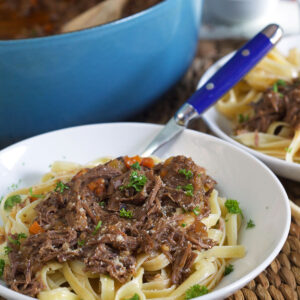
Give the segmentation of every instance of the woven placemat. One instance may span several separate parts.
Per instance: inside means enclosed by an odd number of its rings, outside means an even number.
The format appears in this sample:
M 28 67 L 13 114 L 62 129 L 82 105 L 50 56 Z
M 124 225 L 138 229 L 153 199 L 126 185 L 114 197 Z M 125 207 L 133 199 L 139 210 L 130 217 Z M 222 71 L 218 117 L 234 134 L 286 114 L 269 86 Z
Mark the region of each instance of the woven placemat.
M 280 300 L 288 299 L 295 300 L 300 298 L 300 220 L 292 219 L 289 235 L 287 240 L 280 253 L 267 269 L 254 279 L 246 286 L 227 299 L 239 300 L 258 299 L 267 300 L 271 299 Z M 217 60 L 240 46 L 244 41 L 229 40 L 224 41 L 200 41 L 198 48 L 197 55 L 183 79 L 179 82 L 153 105 L 141 113 L 130 120 L 131 121 L 146 122 L 164 124 L 170 119 L 176 111 L 194 91 L 201 76 L 207 68 Z M 289 196 L 296 204 L 300 205 L 300 184 L 286 179 L 280 178 Z M 208 128 L 201 119 L 197 119 L 190 124 L 190 128 L 203 132 L 210 133 Z

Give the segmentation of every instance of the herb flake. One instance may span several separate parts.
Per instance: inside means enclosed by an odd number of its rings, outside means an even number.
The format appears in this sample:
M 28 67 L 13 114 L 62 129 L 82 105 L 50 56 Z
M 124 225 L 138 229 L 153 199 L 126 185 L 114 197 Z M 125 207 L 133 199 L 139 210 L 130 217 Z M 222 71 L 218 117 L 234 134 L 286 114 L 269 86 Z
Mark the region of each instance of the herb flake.
M 63 183 L 64 182 L 59 181 L 59 183 L 58 181 L 54 191 L 57 192 L 63 193 L 65 189 L 66 190 L 70 189 L 68 186 Z
M 0 259 L 0 277 L 2 277 L 4 272 L 5 262 L 3 259 Z
M 124 208 L 123 207 L 120 211 L 120 217 L 128 218 L 132 218 L 133 216 L 133 212 L 129 210 L 128 211 Z
M 193 176 L 193 174 L 191 170 L 181 169 L 177 172 L 180 174 L 185 176 L 187 180 L 191 179 Z
M 179 190 L 183 190 L 186 195 L 189 196 L 194 196 L 194 188 L 192 184 L 188 184 L 184 186 L 177 186 L 176 189 Z
M 225 267 L 224 276 L 228 275 L 229 274 L 234 271 L 234 266 L 231 264 L 230 264 Z
M 225 203 L 225 207 L 226 207 L 229 213 L 234 214 L 241 214 L 242 218 L 243 216 L 243 214 L 241 208 L 239 206 L 239 202 L 236 200 L 231 199 L 227 199 Z
M 98 203 L 100 207 L 105 207 L 105 203 L 106 202 L 102 201 Z
M 204 295 L 208 293 L 209 292 L 207 288 L 204 286 L 200 286 L 199 284 L 195 284 L 197 285 L 194 285 L 187 290 L 185 296 L 185 300 L 196 298 L 196 297 Z
M 247 222 L 247 226 L 246 229 L 248 229 L 252 228 L 256 226 L 252 219 L 251 219 Z
M 201 211 L 199 207 L 195 207 L 193 210 L 194 213 L 197 217 L 199 215 Z
M 131 168 L 135 170 L 141 170 L 141 168 L 139 162 L 135 162 L 135 163 L 131 165 Z
M 33 194 L 33 191 L 31 186 L 29 189 L 29 195 L 34 198 L 43 198 L 44 196 L 45 195 L 39 194 Z
M 143 188 L 147 181 L 147 177 L 144 175 L 139 175 L 137 171 L 133 171 L 130 176 L 130 180 L 129 184 L 121 186 L 120 185 L 120 190 L 124 190 L 124 189 L 132 187 L 133 188 L 138 192 L 142 191 Z
M 5 254 L 8 255 L 12 250 L 12 248 L 8 246 L 5 246 L 4 249 Z
M 140 298 L 138 294 L 136 293 L 130 298 L 124 300 L 140 300 Z
M 82 247 L 83 245 L 84 247 L 85 241 L 86 240 L 78 240 L 77 242 L 78 246 Z
M 102 225 L 102 221 L 99 221 L 94 230 L 92 234 L 95 235 L 96 235 L 98 230 L 99 230 Z
M 9 197 L 8 197 L 5 202 L 4 207 L 5 210 L 9 210 L 9 209 L 13 208 L 14 205 L 18 203 L 21 203 L 21 196 L 19 195 L 13 195 Z

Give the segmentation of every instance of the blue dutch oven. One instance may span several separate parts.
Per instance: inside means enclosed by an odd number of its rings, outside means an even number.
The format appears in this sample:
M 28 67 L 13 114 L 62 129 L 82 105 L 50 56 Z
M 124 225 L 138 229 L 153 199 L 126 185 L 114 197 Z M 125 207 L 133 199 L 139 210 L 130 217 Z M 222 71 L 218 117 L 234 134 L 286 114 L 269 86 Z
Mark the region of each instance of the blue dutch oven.
M 0 41 L 0 146 L 2 147 L 21 139 L 47 131 L 82 124 L 121 120 L 140 111 L 174 84 L 184 73 L 194 57 L 198 35 L 202 0 L 166 0 L 159 4 L 138 14 L 104 25 L 76 32 L 46 37 L 4 41 Z

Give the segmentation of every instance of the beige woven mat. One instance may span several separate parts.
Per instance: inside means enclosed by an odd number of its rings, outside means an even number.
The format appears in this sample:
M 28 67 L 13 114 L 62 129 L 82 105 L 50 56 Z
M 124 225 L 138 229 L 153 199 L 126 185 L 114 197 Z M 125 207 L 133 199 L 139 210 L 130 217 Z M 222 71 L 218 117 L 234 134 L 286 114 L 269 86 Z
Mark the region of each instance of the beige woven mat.
M 228 298 L 238 300 L 249 299 L 253 300 L 256 299 L 267 300 L 271 299 L 280 300 L 293 300 L 300 299 L 300 220 L 292 220 L 289 236 L 281 252 L 268 268 L 246 286 Z M 137 116 L 131 119 L 131 121 L 158 123 L 163 124 L 167 122 L 180 106 L 194 91 L 198 81 L 205 70 L 215 61 L 240 46 L 242 42 L 234 41 L 229 41 L 207 42 L 202 41 L 199 45 L 196 57 L 192 65 L 182 80 L 175 85 L 175 86 L 153 105 Z M 290 197 L 295 203 L 300 204 L 300 184 L 292 181 L 281 179 Z M 189 127 L 203 132 L 209 132 L 208 129 L 201 120 L 195 120 Z

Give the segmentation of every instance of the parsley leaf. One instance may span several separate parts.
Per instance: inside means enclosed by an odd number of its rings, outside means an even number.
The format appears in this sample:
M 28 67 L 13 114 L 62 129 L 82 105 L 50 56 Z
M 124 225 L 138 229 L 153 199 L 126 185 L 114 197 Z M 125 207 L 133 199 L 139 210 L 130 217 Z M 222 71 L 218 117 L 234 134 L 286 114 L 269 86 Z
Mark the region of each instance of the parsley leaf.
M 140 298 L 138 294 L 136 292 L 131 298 L 127 299 L 124 300 L 140 300 Z
M 182 223 L 181 225 L 182 227 L 186 227 L 188 225 L 186 223 Z
M 104 207 L 105 206 L 105 202 L 103 201 L 102 201 L 98 203 L 100 207 Z
M 20 245 L 20 239 L 24 239 L 28 237 L 27 236 L 25 233 L 22 233 L 18 234 L 18 235 L 16 239 L 11 238 L 13 237 L 8 236 L 8 240 L 12 243 L 16 245 Z
M 180 189 L 184 191 L 187 196 L 193 196 L 194 188 L 192 184 L 188 184 L 184 186 L 177 186 L 176 189 L 179 190 L 180 190 Z
M 137 171 L 133 171 L 130 176 L 130 181 L 128 185 L 121 186 L 120 189 L 121 190 L 132 187 L 138 192 L 142 191 L 143 188 L 147 181 L 147 177 L 144 175 L 139 175 Z
M 129 210 L 127 210 L 129 211 L 125 210 L 125 208 L 122 208 L 120 211 L 120 217 L 128 218 L 132 218 L 133 216 L 133 212 Z
M 199 215 L 201 211 L 199 207 L 195 207 L 193 210 L 194 213 L 197 217 Z
M 250 219 L 247 224 L 246 230 L 247 229 L 249 229 L 255 227 L 255 224 L 252 219 Z
M 54 190 L 56 192 L 58 192 L 63 193 L 64 191 L 65 190 L 70 189 L 69 187 L 62 182 L 60 182 L 62 181 L 58 182 Z
M 284 149 L 287 153 L 291 153 L 292 151 L 292 147 L 289 147 Z
M 276 85 L 286 86 L 286 82 L 284 80 L 280 79 L 279 80 L 278 79 L 276 83 L 278 84 Z
M 241 214 L 242 218 L 243 216 L 243 215 L 242 211 L 239 206 L 239 202 L 236 200 L 231 199 L 227 199 L 225 203 L 225 207 L 226 207 L 229 213 L 234 214 Z
M 77 242 L 78 246 L 82 247 L 83 245 L 84 247 L 85 241 L 86 240 L 78 240 Z
M 135 162 L 135 163 L 131 165 L 131 168 L 137 170 L 141 170 L 141 168 L 139 162 Z
M 228 275 L 229 274 L 234 271 L 234 266 L 231 264 L 230 264 L 225 267 L 224 276 Z
M 44 196 L 45 195 L 39 194 L 33 194 L 32 187 L 30 187 L 29 190 L 29 195 L 34 198 L 43 198 Z
M 244 114 L 239 114 L 238 117 L 238 122 L 241 123 L 247 122 L 249 119 L 249 115 L 248 114 L 242 115 Z
M 194 285 L 187 290 L 185 296 L 185 300 L 191 299 L 200 296 L 207 294 L 209 292 L 207 288 L 204 286 L 200 286 L 199 284 L 195 284 L 197 285 Z
M 187 180 L 191 179 L 193 176 L 193 174 L 191 170 L 181 169 L 177 172 L 180 174 L 185 176 Z
M 13 196 L 8 197 L 5 202 L 4 207 L 5 210 L 9 210 L 10 209 L 16 204 L 21 202 L 21 196 L 19 195 L 11 195 Z
M 0 259 L 0 277 L 4 276 L 3 275 L 5 265 L 5 261 L 2 259 Z
M 99 221 L 94 230 L 92 234 L 95 235 L 96 235 L 98 230 L 99 230 L 102 225 L 102 221 Z
M 4 249 L 5 254 L 8 255 L 12 250 L 12 248 L 8 246 L 5 246 Z

